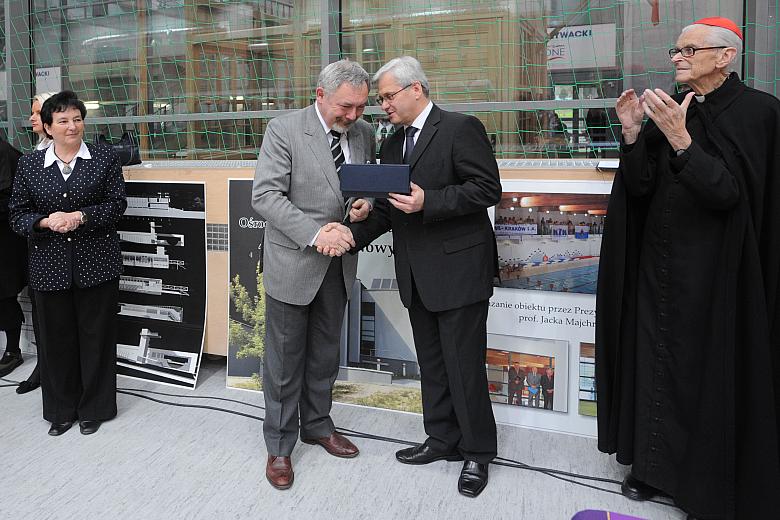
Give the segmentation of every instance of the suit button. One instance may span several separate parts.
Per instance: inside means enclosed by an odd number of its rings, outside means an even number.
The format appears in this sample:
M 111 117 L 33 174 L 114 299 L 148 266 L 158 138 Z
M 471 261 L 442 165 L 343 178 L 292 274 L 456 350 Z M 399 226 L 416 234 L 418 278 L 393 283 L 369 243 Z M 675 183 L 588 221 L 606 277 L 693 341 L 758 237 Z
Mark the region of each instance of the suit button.
M 67 198 L 68 195 L 67 192 L 65 193 L 63 193 L 63 197 L 66 198 Z
M 72 240 L 71 236 L 70 238 L 69 236 L 67 239 L 68 242 L 71 242 Z

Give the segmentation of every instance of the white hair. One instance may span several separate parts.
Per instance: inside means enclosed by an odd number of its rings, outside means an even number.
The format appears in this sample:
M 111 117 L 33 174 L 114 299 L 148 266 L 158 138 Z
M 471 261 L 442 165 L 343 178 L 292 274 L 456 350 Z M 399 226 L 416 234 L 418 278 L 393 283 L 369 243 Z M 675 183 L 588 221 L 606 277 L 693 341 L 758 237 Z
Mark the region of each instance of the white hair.
M 736 71 L 737 57 L 742 55 L 743 42 L 737 34 L 730 30 L 719 26 L 711 26 L 704 24 L 692 24 L 682 28 L 681 35 L 696 27 L 705 27 L 708 29 L 706 39 L 707 46 L 717 46 L 732 47 L 736 49 L 735 56 L 726 67 L 726 72 Z
M 32 102 L 38 101 L 42 108 L 45 101 L 57 93 L 55 92 L 44 92 L 33 95 Z M 48 137 L 44 131 L 43 133 L 39 134 L 39 140 L 37 146 L 38 149 L 42 149 L 47 147 L 53 141 Z
M 45 101 L 57 93 L 55 92 L 43 92 L 33 96 L 32 101 L 38 101 L 42 106 Z
M 409 85 L 415 82 L 419 82 L 426 98 L 429 97 L 430 88 L 428 80 L 419 61 L 413 57 L 409 56 L 402 56 L 391 60 L 380 68 L 373 76 L 373 82 L 377 83 L 384 74 L 390 73 L 400 85 Z

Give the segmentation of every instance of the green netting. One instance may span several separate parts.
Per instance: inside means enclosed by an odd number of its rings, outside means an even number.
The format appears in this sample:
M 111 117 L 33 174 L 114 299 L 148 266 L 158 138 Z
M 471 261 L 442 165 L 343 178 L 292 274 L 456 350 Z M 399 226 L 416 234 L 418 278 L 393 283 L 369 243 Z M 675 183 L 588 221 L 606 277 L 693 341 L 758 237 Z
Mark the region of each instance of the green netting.
M 777 82 L 774 72 L 766 73 L 776 63 L 777 16 L 746 16 L 761 21 L 746 23 L 743 3 L 730 0 L 547 0 L 491 1 L 469 0 L 341 0 L 341 12 L 329 13 L 340 46 L 333 53 L 361 62 L 371 74 L 390 58 L 407 53 L 420 59 L 431 81 L 433 99 L 441 104 L 458 103 L 456 109 L 477 114 L 485 124 L 499 158 L 615 156 L 619 125 L 610 106 L 625 88 L 674 88 L 672 69 L 667 53 L 683 26 L 702 16 L 727 15 L 760 37 L 746 40 L 746 79 L 775 94 Z M 100 133 L 116 140 L 125 129 L 137 132 L 146 159 L 254 159 L 268 119 L 278 110 L 301 108 L 312 102 L 314 86 L 321 64 L 322 27 L 319 1 L 283 0 L 32 0 L 29 17 L 15 19 L 9 12 L 11 32 L 2 41 L 27 52 L 33 65 L 8 63 L 7 71 L 22 67 L 38 72 L 32 90 L 73 89 L 88 105 L 88 141 Z M 379 107 L 369 107 L 367 118 L 377 126 L 377 141 L 386 135 Z M 24 117 L 18 116 L 8 123 L 25 133 Z M 11 84 L 7 97 L 13 95 L 20 85 Z

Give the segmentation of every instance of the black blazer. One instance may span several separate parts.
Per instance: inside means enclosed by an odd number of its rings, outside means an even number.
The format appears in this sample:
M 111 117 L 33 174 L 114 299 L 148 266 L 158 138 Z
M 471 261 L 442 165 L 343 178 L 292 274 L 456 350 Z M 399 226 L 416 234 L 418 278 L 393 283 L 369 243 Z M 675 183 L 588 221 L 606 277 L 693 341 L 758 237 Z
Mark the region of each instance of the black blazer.
M 12 146 L 5 141 L 0 140 L 0 251 L 0 299 L 4 298 L 15 297 L 27 283 L 27 246 L 25 241 L 11 230 L 8 219 L 8 207 L 18 160 L 22 154 Z
M 374 210 L 364 222 L 351 225 L 356 242 L 356 249 L 360 249 L 389 229 L 393 230 L 395 266 L 401 300 L 406 307 L 410 307 L 412 295 L 412 275 L 423 305 L 430 311 L 437 312 L 454 309 L 489 299 L 493 292 L 493 279 L 498 270 L 495 236 L 486 209 L 498 203 L 502 193 L 497 164 L 484 127 L 478 119 L 472 116 L 444 111 L 434 105 L 421 131 L 410 159 L 411 180 L 422 188 L 425 194 L 423 211 L 411 214 L 402 213 L 383 199 L 377 199 Z M 384 143 L 381 152 L 381 163 L 401 164 L 405 135 L 402 127 Z
M 93 159 L 87 160 L 79 158 L 66 183 L 56 163 L 44 169 L 45 150 L 40 150 L 23 156 L 19 161 L 10 204 L 10 223 L 15 232 L 29 239 L 29 284 L 34 290 L 45 291 L 63 290 L 73 287 L 92 287 L 118 277 L 122 271 L 122 261 L 116 225 L 126 208 L 124 180 L 118 155 L 109 147 L 86 144 Z M 68 233 L 58 233 L 48 230 L 37 230 L 33 227 L 38 221 L 57 211 L 82 211 L 88 218 L 87 223 Z

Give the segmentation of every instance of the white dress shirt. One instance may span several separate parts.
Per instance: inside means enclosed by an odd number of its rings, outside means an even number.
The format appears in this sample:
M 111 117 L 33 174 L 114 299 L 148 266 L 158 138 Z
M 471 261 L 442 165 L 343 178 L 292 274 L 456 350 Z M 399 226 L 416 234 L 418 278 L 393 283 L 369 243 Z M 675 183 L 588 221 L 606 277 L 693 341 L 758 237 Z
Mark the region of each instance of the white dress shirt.
M 59 159 L 55 153 L 55 147 L 53 143 L 47 148 L 44 163 L 44 168 L 47 168 L 56 162 L 62 174 L 64 180 L 67 181 L 72 172 L 75 167 L 78 157 L 87 160 L 93 159 L 86 145 L 82 140 L 80 147 L 78 151 L 71 161 L 67 163 L 71 170 L 68 174 L 64 173 L 64 170 L 66 163 Z
M 433 103 L 430 101 L 424 109 L 417 117 L 412 123 L 412 124 L 404 127 L 405 132 L 408 126 L 410 126 L 417 128 L 417 132 L 413 135 L 413 139 L 415 146 L 421 133 L 421 130 L 425 123 L 433 107 Z M 405 156 L 406 150 L 406 140 L 404 139 L 402 154 L 402 157 Z

